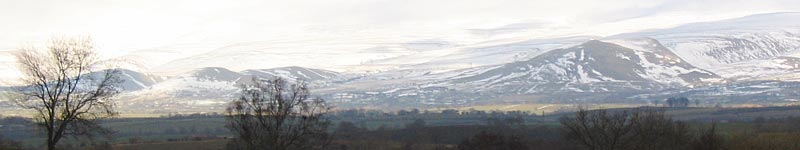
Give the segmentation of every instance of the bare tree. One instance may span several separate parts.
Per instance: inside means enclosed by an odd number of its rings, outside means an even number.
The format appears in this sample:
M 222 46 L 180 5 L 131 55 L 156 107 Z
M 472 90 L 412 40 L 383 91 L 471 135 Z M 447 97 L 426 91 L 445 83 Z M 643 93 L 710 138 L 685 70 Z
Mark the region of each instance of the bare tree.
M 688 145 L 689 145 L 694 137 L 688 125 L 680 121 L 676 121 L 664 113 L 664 111 L 651 109 L 646 109 L 644 110 L 637 110 L 631 114 L 633 114 L 630 119 L 632 123 L 633 134 L 634 138 L 631 142 L 631 149 L 642 150 L 662 150 L 685 149 L 689 149 Z
M 627 141 L 632 140 L 632 124 L 629 119 L 631 114 L 628 112 L 615 113 L 611 114 L 603 110 L 595 111 L 589 111 L 581 109 L 581 110 L 577 112 L 575 117 L 566 117 L 561 119 L 562 129 L 564 137 L 581 145 L 590 150 L 613 150 L 622 149 L 627 146 Z
M 725 144 L 724 138 L 720 136 L 717 130 L 717 127 L 716 122 L 712 122 L 711 127 L 710 127 L 701 133 L 698 138 L 695 139 L 692 144 L 692 148 L 696 150 L 719 150 L 728 149 L 726 148 L 724 142 Z
M 264 80 L 254 77 L 251 83 L 242 85 L 240 98 L 231 103 L 227 110 L 228 127 L 236 137 L 228 145 L 228 149 L 247 150 L 267 149 L 282 150 L 307 149 L 322 149 L 331 141 L 327 133 L 327 129 L 330 123 L 324 116 L 330 109 L 322 99 L 316 98 L 310 98 L 310 93 L 305 83 L 289 84 L 286 80 L 279 78 Z
M 21 79 L 23 85 L 18 87 L 15 101 L 22 107 L 35 110 L 34 120 L 45 132 L 47 137 L 46 143 L 49 150 L 55 149 L 57 143 L 65 136 L 76 137 L 86 136 L 90 137 L 95 133 L 107 131 L 98 125 L 97 119 L 114 116 L 112 99 L 119 91 L 116 85 L 121 82 L 117 76 L 118 70 L 108 69 L 99 73 L 95 70 L 100 64 L 94 51 L 92 41 L 88 38 L 64 38 L 62 39 L 54 39 L 46 49 L 24 48 L 16 55 L 18 66 L 23 75 Z
M 638 110 L 628 111 L 610 112 L 606 110 L 598 110 L 592 111 L 582 110 L 578 111 L 574 117 L 566 117 L 561 119 L 562 131 L 565 138 L 582 146 L 587 149 L 596 150 L 652 150 L 687 149 L 693 138 L 687 125 L 678 121 L 674 121 L 662 111 L 652 110 Z

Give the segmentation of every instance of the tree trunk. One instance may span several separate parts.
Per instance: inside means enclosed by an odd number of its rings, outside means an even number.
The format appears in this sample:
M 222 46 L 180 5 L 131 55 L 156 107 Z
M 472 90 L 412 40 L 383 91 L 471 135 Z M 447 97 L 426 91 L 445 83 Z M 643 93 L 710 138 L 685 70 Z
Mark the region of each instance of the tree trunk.
M 48 138 L 47 145 L 47 149 L 49 150 L 53 150 L 57 149 L 55 148 L 56 144 L 57 143 L 53 142 L 54 141 L 50 139 L 52 138 Z

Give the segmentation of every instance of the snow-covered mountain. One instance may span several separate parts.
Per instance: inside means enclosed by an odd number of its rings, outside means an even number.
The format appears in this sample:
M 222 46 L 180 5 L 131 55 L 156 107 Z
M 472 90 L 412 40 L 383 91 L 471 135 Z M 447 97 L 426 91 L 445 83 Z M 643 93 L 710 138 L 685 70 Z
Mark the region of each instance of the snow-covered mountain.
M 220 95 L 226 95 L 236 90 L 239 84 L 250 82 L 254 77 L 268 79 L 279 77 L 293 82 L 300 80 L 306 81 L 311 86 L 323 86 L 328 82 L 335 81 L 342 78 L 340 74 L 336 72 L 324 70 L 299 67 L 285 67 L 269 69 L 259 69 L 247 70 L 240 72 L 235 72 L 225 68 L 217 67 L 206 67 L 186 72 L 178 76 L 164 77 L 160 80 L 146 82 L 147 84 L 140 88 L 130 90 L 141 93 L 146 92 L 173 93 L 175 97 L 187 96 L 208 97 L 214 97 Z M 142 81 L 137 78 L 125 79 L 126 82 L 137 83 Z M 132 71 L 123 71 L 122 76 L 129 76 L 129 74 L 138 74 Z M 221 94 L 216 92 L 222 92 L 227 94 Z
M 269 78 L 280 77 L 289 80 L 301 80 L 309 82 L 320 81 L 336 80 L 341 78 L 342 74 L 332 71 L 318 69 L 306 68 L 294 66 L 288 67 L 283 67 L 268 69 L 255 69 L 245 70 L 241 72 L 242 74 L 252 76 L 264 78 Z
M 463 69 L 476 66 L 497 65 L 517 61 L 526 60 L 549 50 L 566 47 L 573 46 L 597 37 L 585 36 L 580 36 L 576 37 L 571 37 L 547 39 L 536 39 L 520 38 L 490 41 L 470 45 L 425 51 L 408 55 L 371 61 L 367 64 L 377 64 L 402 65 L 402 69 L 411 69 L 435 71 L 442 70 L 450 70 Z
M 121 69 L 120 71 L 119 69 L 119 76 L 122 81 L 119 86 L 124 90 L 127 91 L 134 91 L 144 89 L 149 87 L 164 80 L 162 77 L 157 76 L 134 71 L 125 69 Z
M 468 45 L 457 45 L 444 42 L 424 42 L 413 44 L 388 46 L 365 49 L 359 54 L 376 54 L 386 52 L 384 57 L 349 66 L 366 68 L 378 66 L 378 71 L 346 76 L 334 72 L 296 67 L 290 67 L 262 70 L 246 69 L 242 72 L 207 70 L 201 74 L 212 74 L 227 82 L 235 82 L 247 76 L 255 76 L 295 78 L 317 83 L 316 90 L 320 95 L 327 95 L 335 101 L 346 103 L 384 103 L 383 101 L 431 104 L 466 104 L 473 100 L 489 100 L 508 95 L 530 95 L 555 101 L 566 98 L 582 96 L 582 100 L 605 99 L 640 99 L 644 95 L 666 91 L 667 95 L 685 93 L 687 89 L 718 89 L 712 87 L 744 85 L 738 83 L 791 78 L 799 70 L 800 60 L 796 56 L 800 44 L 800 13 L 777 13 L 751 16 L 734 19 L 710 22 L 687 24 L 673 28 L 643 31 L 606 37 L 573 37 L 542 39 L 528 39 L 524 38 L 490 41 Z M 232 46 L 215 51 L 173 62 L 185 67 L 196 62 L 216 62 L 221 59 L 228 59 L 233 64 L 275 53 L 276 61 L 299 58 L 285 57 L 278 51 L 271 51 L 269 46 L 257 46 L 265 43 L 252 43 Z M 521 101 L 538 99 L 529 97 Z
M 130 84 L 135 85 L 145 85 L 141 88 L 124 88 L 127 90 L 122 94 L 118 104 L 127 108 L 152 108 L 145 111 L 158 111 L 157 108 L 192 109 L 200 107 L 216 108 L 222 106 L 236 97 L 240 84 L 251 82 L 254 77 L 269 79 L 280 77 L 288 80 L 294 82 L 301 80 L 305 81 L 310 87 L 321 87 L 326 86 L 332 82 L 337 81 L 343 78 L 341 74 L 336 72 L 324 70 L 299 67 L 286 67 L 267 69 L 255 69 L 235 72 L 225 68 L 217 67 L 205 67 L 182 73 L 176 76 L 155 77 L 160 80 L 144 80 L 139 78 L 141 73 L 137 73 L 133 71 L 125 70 L 121 72 L 122 77 L 132 76 L 138 78 L 122 78 L 126 82 L 121 86 L 126 87 Z M 132 84 L 134 83 L 144 83 L 142 84 Z
M 218 107 L 236 96 L 237 85 L 248 82 L 252 77 L 272 78 L 281 77 L 291 81 L 302 80 L 309 84 L 313 92 L 343 106 L 372 107 L 466 105 L 478 102 L 487 103 L 498 100 L 517 102 L 538 101 L 543 100 L 548 102 L 585 101 L 643 102 L 649 99 L 679 95 L 708 100 L 729 100 L 736 96 L 747 96 L 752 99 L 799 99 L 792 92 L 800 91 L 800 42 L 800 13 L 773 13 L 719 21 L 688 24 L 672 28 L 643 31 L 604 37 L 583 36 L 531 39 L 523 37 L 474 43 L 465 45 L 451 43 L 446 41 L 426 40 L 398 43 L 363 44 L 327 43 L 332 45 L 304 46 L 309 49 L 290 50 L 297 45 L 271 41 L 247 42 L 229 45 L 163 62 L 145 73 L 128 70 L 122 70 L 124 92 L 121 105 L 150 108 L 169 107 Z M 349 47 L 353 49 L 341 52 L 324 51 L 326 46 Z M 321 68 L 335 70 L 346 70 L 351 72 L 339 72 L 295 66 L 331 66 Z
M 578 37 L 572 37 L 549 39 L 532 39 L 522 38 L 493 41 L 489 41 L 473 45 L 434 50 L 425 51 L 418 53 L 385 59 L 377 60 L 369 62 L 365 65 L 371 66 L 376 65 L 381 66 L 383 65 L 394 66 L 395 69 L 369 73 L 353 80 L 360 81 L 381 80 L 415 78 L 431 78 L 446 79 L 452 77 L 447 74 L 454 74 L 466 70 L 473 70 L 479 68 L 527 60 L 540 54 L 554 49 L 568 47 L 580 44 L 596 37 L 583 36 Z M 446 74 L 445 76 L 435 74 Z M 433 78 L 431 75 L 437 75 Z
M 645 37 L 656 39 L 679 56 L 690 63 L 701 68 L 709 70 L 725 77 L 748 76 L 762 76 L 783 73 L 787 70 L 780 70 L 773 65 L 763 63 L 771 61 L 781 61 L 770 59 L 793 57 L 800 51 L 800 13 L 773 13 L 748 16 L 740 18 L 719 21 L 688 24 L 673 28 L 630 33 L 613 36 L 611 38 L 630 37 L 638 38 Z M 751 72 L 744 73 L 736 68 L 747 68 Z M 763 66 L 754 66 L 750 64 L 766 64 Z M 778 71 L 773 73 L 769 71 Z
M 706 90 L 702 92 L 690 92 L 685 89 L 707 89 L 716 90 L 718 86 L 734 87 L 751 85 L 762 80 L 780 81 L 791 81 L 786 83 L 758 85 L 748 89 L 757 89 L 778 85 L 782 86 L 768 89 L 780 89 L 788 86 L 784 91 L 797 90 L 789 85 L 800 79 L 798 75 L 800 42 L 800 13 L 774 13 L 719 21 L 688 24 L 673 28 L 629 33 L 595 39 L 567 38 L 543 40 L 548 42 L 514 42 L 448 49 L 388 59 L 382 63 L 412 62 L 400 69 L 365 75 L 354 82 L 341 85 L 339 90 L 324 89 L 339 92 L 356 91 L 381 94 L 362 94 L 351 92 L 359 97 L 380 97 L 363 99 L 420 99 L 418 103 L 430 103 L 432 97 L 443 103 L 451 103 L 455 100 L 474 99 L 497 100 L 504 96 L 519 95 L 536 95 L 524 99 L 535 100 L 545 97 L 556 102 L 580 96 L 588 97 L 580 100 L 601 100 L 608 99 L 640 101 L 652 98 L 640 94 L 668 92 L 661 95 L 712 93 Z M 441 66 L 457 66 L 452 64 L 471 64 L 461 69 L 455 69 Z M 736 96 L 737 91 L 717 98 L 723 99 Z M 774 94 L 765 93 L 756 95 L 776 98 Z M 432 69 L 437 67 L 450 69 L 443 72 Z M 450 97 L 438 97 L 444 93 Z M 738 92 L 744 94 L 753 92 Z
M 232 71 L 225 68 L 217 67 L 204 67 L 206 68 L 202 68 L 191 71 L 187 73 L 183 76 L 178 77 L 181 78 L 193 78 L 198 80 L 199 81 L 218 81 L 231 82 L 235 82 L 239 81 L 242 77 L 242 74 L 235 72 Z
M 521 61 L 494 67 L 480 73 L 456 78 L 451 82 L 467 84 L 470 89 L 500 91 L 523 93 L 548 93 L 569 91 L 574 92 L 608 92 L 630 90 L 655 90 L 673 87 L 679 87 L 701 85 L 708 81 L 720 79 L 713 73 L 695 67 L 678 57 L 655 40 L 649 39 L 639 39 L 623 41 L 619 40 L 613 42 L 624 43 L 629 47 L 625 47 L 612 43 L 594 40 L 573 47 L 549 51 L 526 61 Z

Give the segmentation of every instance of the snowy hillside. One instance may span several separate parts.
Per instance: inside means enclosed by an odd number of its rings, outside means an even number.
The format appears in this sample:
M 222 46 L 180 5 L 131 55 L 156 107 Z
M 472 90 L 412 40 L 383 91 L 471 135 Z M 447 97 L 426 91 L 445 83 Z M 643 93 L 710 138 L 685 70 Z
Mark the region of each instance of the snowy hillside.
M 159 77 L 154 75 L 146 74 L 130 70 L 122 69 L 121 69 L 119 73 L 119 77 L 123 82 L 119 85 L 123 90 L 128 91 L 134 91 L 144 89 L 164 80 L 162 77 Z
M 294 80 L 314 81 L 318 81 L 335 80 L 341 78 L 341 74 L 337 72 L 325 70 L 299 67 L 295 66 L 289 67 L 283 67 L 268 69 L 257 69 L 245 70 L 241 72 L 242 74 L 264 78 L 269 78 L 280 77 L 285 79 Z
M 800 50 L 800 13 L 774 13 L 749 16 L 741 18 L 720 21 L 688 24 L 673 28 L 624 34 L 618 35 L 613 37 L 646 37 L 653 38 L 659 41 L 666 47 L 672 50 L 679 56 L 690 63 L 701 68 L 709 70 L 725 77 L 741 76 L 743 74 L 735 70 L 725 68 L 735 68 L 750 64 L 745 62 L 757 60 L 768 60 L 796 53 Z M 763 75 L 770 72 L 753 72 L 747 76 Z M 755 66 L 745 66 L 750 69 Z M 772 69 L 757 69 L 761 70 L 774 70 Z
M 717 79 L 716 75 L 710 72 L 696 68 L 682 60 L 667 49 L 662 47 L 656 40 L 645 39 L 640 41 L 629 43 L 637 43 L 636 47 L 643 47 L 643 49 L 631 49 L 614 44 L 600 41 L 590 41 L 574 47 L 555 50 L 545 53 L 526 61 L 517 62 L 495 67 L 478 74 L 455 78 L 452 82 L 465 84 L 480 90 L 507 91 L 515 91 L 519 93 L 539 93 L 564 91 L 585 92 L 603 92 L 627 90 L 652 90 L 670 87 L 691 86 L 712 80 Z
M 412 74 L 435 73 L 482 66 L 495 65 L 503 64 L 518 61 L 526 60 L 540 54 L 554 49 L 573 46 L 589 40 L 595 37 L 583 36 L 578 37 L 572 37 L 548 39 L 536 39 L 520 38 L 490 41 L 469 45 L 460 46 L 443 49 L 425 51 L 417 53 L 367 62 L 368 65 L 397 65 L 398 69 L 392 71 L 397 72 L 405 72 L 406 76 L 415 76 Z
M 288 67 L 268 69 L 248 70 L 240 72 L 234 72 L 225 68 L 215 67 L 206 67 L 183 73 L 177 76 L 165 77 L 161 80 L 155 80 L 152 82 L 144 82 L 142 88 L 128 90 L 122 94 L 119 104 L 128 107 L 218 107 L 223 105 L 235 97 L 239 89 L 240 84 L 249 82 L 254 77 L 269 79 L 276 77 L 281 77 L 289 80 L 293 82 L 297 79 L 306 81 L 312 87 L 320 87 L 328 85 L 329 82 L 336 81 L 342 78 L 339 73 L 331 71 L 298 67 Z M 141 79 L 133 80 L 126 78 L 124 86 L 133 83 L 141 83 Z M 142 76 L 125 70 L 121 75 L 138 77 Z
M 190 53 L 156 50 L 127 55 L 119 59 L 131 59 L 164 55 L 163 59 L 145 64 L 145 70 L 122 70 L 121 77 L 125 82 L 121 85 L 125 91 L 121 99 L 122 106 L 138 106 L 156 109 L 162 107 L 190 107 L 197 106 L 218 107 L 236 96 L 237 85 L 248 82 L 252 77 L 272 78 L 279 77 L 293 81 L 304 80 L 315 93 L 343 106 L 369 107 L 384 106 L 434 106 L 467 105 L 480 101 L 487 103 L 497 100 L 520 102 L 544 100 L 548 102 L 576 102 L 614 100 L 614 102 L 635 102 L 678 95 L 711 100 L 729 100 L 739 96 L 767 101 L 772 98 L 792 99 L 792 92 L 800 91 L 800 25 L 800 13 L 773 13 L 719 21 L 687 24 L 672 28 L 642 31 L 605 37 L 575 36 L 534 39 L 524 36 L 464 44 L 430 39 L 399 43 L 343 43 L 318 41 L 310 45 L 298 45 L 296 41 L 258 41 L 224 45 L 214 49 L 205 49 Z M 341 51 L 329 50 L 331 46 Z M 321 69 L 305 68 L 311 66 Z
M 444 49 L 432 50 L 386 59 L 378 60 L 370 62 L 365 65 L 385 65 L 396 66 L 395 69 L 368 73 L 354 80 L 361 81 L 399 79 L 412 79 L 416 80 L 420 78 L 428 80 L 446 80 L 451 77 L 451 74 L 457 74 L 466 70 L 474 70 L 488 66 L 494 66 L 519 61 L 524 61 L 551 50 L 573 46 L 584 42 L 590 40 L 595 37 L 585 37 L 573 37 L 549 39 L 530 39 L 524 38 L 489 41 L 473 45 L 454 47 Z
M 145 89 L 124 93 L 125 100 L 121 101 L 125 104 L 131 105 L 131 103 L 150 103 L 158 101 L 167 102 L 165 101 L 180 100 L 204 101 L 215 100 L 219 100 L 231 98 L 238 89 L 236 86 L 238 81 L 241 79 L 241 75 L 235 72 L 222 68 L 202 68 L 187 73 L 183 75 L 169 78 L 165 80 L 152 85 Z

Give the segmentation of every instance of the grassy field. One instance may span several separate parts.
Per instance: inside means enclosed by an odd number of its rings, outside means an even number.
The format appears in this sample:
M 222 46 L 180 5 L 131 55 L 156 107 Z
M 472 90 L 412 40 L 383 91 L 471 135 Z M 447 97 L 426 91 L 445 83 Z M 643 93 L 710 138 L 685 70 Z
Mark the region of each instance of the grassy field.
M 177 129 L 184 128 L 202 130 L 210 128 L 214 129 L 217 128 L 224 127 L 225 123 L 224 118 L 192 118 L 190 119 L 173 119 L 169 120 L 165 119 L 139 119 L 128 121 L 124 121 L 104 123 L 104 126 L 109 128 L 114 129 L 119 132 L 162 132 L 169 128 Z
M 636 104 L 506 104 L 502 105 L 487 105 L 473 106 L 457 108 L 458 110 L 463 111 L 475 110 L 484 111 L 522 111 L 542 115 L 542 113 L 548 114 L 559 111 L 568 110 L 575 110 L 579 108 L 594 109 L 602 109 L 625 108 L 638 107 L 642 105 Z
M 165 142 L 174 139 L 178 139 L 210 133 L 215 136 L 220 137 L 229 136 L 225 127 L 226 121 L 221 117 L 201 117 L 193 118 L 123 118 L 102 123 L 104 126 L 117 132 L 111 142 L 115 149 L 125 150 L 130 149 L 218 149 L 224 146 L 224 140 L 216 139 L 205 141 L 186 141 L 188 140 Z M 663 110 L 675 119 L 693 122 L 693 126 L 706 126 L 713 121 L 719 122 L 719 129 L 724 132 L 732 132 L 745 131 L 755 128 L 753 124 L 745 122 L 761 118 L 775 118 L 796 117 L 800 116 L 800 105 L 790 107 L 769 107 L 735 108 L 693 107 L 681 108 L 675 108 L 655 107 Z M 533 125 L 558 126 L 558 118 L 564 115 L 571 115 L 571 112 L 563 112 L 563 110 L 573 110 L 579 107 L 578 105 L 560 104 L 517 104 L 515 105 L 489 105 L 457 108 L 462 111 L 474 110 L 495 111 L 525 111 L 539 114 L 543 112 L 548 114 L 543 118 L 534 116 L 526 125 Z M 333 120 L 334 125 L 340 121 L 351 121 L 359 126 L 375 129 L 382 126 L 392 129 L 401 129 L 407 124 L 412 122 L 417 118 L 410 116 L 396 116 L 398 117 L 367 119 L 345 120 Z M 429 117 L 424 119 L 428 126 L 451 126 L 485 124 L 486 118 L 478 118 L 454 117 Z M 580 105 L 580 107 L 591 109 L 627 110 L 636 109 L 637 105 L 627 104 L 596 104 L 592 105 Z M 24 143 L 37 146 L 43 139 L 32 138 L 30 139 L 19 139 Z M 131 144 L 130 139 L 137 139 L 141 142 L 135 144 Z M 188 130 L 195 130 L 191 132 L 183 132 Z
M 165 142 L 153 143 L 131 144 L 118 144 L 113 146 L 113 150 L 220 150 L 224 149 L 227 140 L 208 140 L 206 141 L 197 141 L 175 142 Z

